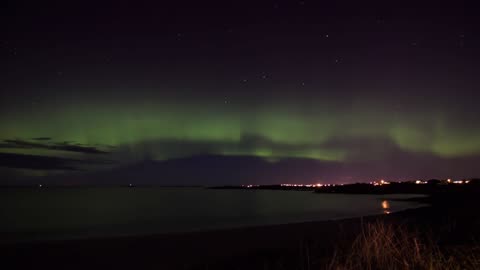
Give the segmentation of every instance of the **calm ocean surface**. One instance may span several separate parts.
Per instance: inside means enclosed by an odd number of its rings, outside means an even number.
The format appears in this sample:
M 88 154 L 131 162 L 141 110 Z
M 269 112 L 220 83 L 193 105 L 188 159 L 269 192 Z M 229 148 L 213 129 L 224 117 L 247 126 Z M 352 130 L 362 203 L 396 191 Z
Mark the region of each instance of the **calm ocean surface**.
M 37 189 L 0 189 L 0 242 L 79 238 L 89 237 L 131 235 L 192 231 L 273 224 L 280 224 L 345 218 L 392 212 L 420 206 L 419 203 L 389 200 L 385 204 L 385 198 L 405 198 L 418 197 L 422 195 L 363 195 L 319 194 L 303 191 L 233 190 L 213 190 L 198 188 L 73 188 L 69 189 L 51 188 Z

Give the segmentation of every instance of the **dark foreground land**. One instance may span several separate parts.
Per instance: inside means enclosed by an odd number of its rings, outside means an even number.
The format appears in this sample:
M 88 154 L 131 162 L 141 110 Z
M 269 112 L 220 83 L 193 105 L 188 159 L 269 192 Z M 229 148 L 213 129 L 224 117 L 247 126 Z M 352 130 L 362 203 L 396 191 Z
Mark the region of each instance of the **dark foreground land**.
M 45 243 L 0 246 L 0 253 L 2 269 L 364 269 L 361 265 L 357 265 L 358 257 L 367 256 L 377 263 L 370 269 L 438 269 L 413 265 L 414 258 L 427 261 L 423 254 L 438 249 L 443 255 L 440 265 L 448 269 L 457 269 L 458 261 L 466 261 L 464 268 L 473 269 L 480 267 L 480 252 L 478 248 L 480 239 L 480 193 L 477 188 L 472 188 L 467 192 L 461 190 L 457 192 L 444 192 L 433 194 L 429 201 L 433 206 L 409 210 L 393 214 L 335 221 L 316 222 L 213 231 L 209 232 L 102 239 L 62 241 Z M 394 257 L 398 249 L 403 248 L 401 252 L 412 252 L 412 256 L 399 253 L 400 258 L 407 257 L 411 261 L 397 262 L 397 267 L 383 261 L 380 254 L 373 254 L 381 248 L 388 258 Z M 369 246 L 374 250 L 366 255 L 351 248 L 357 245 L 366 245 L 359 240 L 359 235 L 363 235 L 368 245 L 386 240 L 390 246 Z M 391 241 L 390 236 L 399 233 L 408 236 Z M 382 224 L 372 231 L 365 233 L 365 228 L 371 228 L 369 224 Z M 366 247 L 361 246 L 362 253 Z M 399 264 L 406 267 L 397 268 Z

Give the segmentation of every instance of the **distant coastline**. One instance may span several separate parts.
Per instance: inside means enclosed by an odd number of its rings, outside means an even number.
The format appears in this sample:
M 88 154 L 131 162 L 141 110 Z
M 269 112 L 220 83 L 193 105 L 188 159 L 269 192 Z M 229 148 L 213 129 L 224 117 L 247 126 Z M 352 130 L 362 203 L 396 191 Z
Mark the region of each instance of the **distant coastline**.
M 475 192 L 480 189 L 480 179 L 475 179 L 452 181 L 449 179 L 441 180 L 433 179 L 425 181 L 389 182 L 384 181 L 365 183 L 341 184 L 328 184 L 324 185 L 318 184 L 311 184 L 307 185 L 297 184 L 256 185 L 243 185 L 237 186 L 231 185 L 207 187 L 213 189 L 234 189 L 257 190 L 282 190 L 305 191 L 312 191 L 316 193 L 330 193 L 353 194 L 375 194 L 379 195 L 384 194 L 425 194 L 450 193 L 455 192 L 466 193 Z

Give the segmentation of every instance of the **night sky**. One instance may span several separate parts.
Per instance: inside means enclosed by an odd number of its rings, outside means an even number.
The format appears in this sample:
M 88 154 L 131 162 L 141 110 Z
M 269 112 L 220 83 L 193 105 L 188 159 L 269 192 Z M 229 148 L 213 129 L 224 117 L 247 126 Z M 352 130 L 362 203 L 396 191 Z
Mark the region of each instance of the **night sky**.
M 480 132 L 479 117 L 480 57 L 479 18 L 475 8 L 461 1 L 451 1 L 445 4 L 421 1 L 409 6 L 406 2 L 349 3 L 342 1 L 197 1 L 193 4 L 185 1 L 122 1 L 95 3 L 60 1 L 62 3 L 7 1 L 1 3 L 0 69 L 0 184 L 52 183 L 65 185 L 86 184 L 148 184 L 171 185 L 200 184 L 355 182 L 379 179 L 400 180 L 423 178 L 456 178 L 480 176 Z

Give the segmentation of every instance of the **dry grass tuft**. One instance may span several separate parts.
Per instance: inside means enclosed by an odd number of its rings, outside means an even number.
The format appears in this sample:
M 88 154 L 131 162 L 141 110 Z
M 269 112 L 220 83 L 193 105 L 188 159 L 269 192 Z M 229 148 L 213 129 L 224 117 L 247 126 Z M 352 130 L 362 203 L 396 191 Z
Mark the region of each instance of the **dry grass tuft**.
M 409 232 L 405 227 L 391 225 L 380 222 L 364 225 L 362 232 L 353 242 L 350 248 L 343 250 L 337 250 L 334 257 L 326 269 L 333 270 L 347 270 L 359 269 L 366 270 L 389 269 L 450 269 L 480 269 L 479 258 L 479 250 L 470 248 L 459 249 L 455 249 L 450 252 L 442 251 L 436 243 L 430 239 L 421 238 L 415 233 Z

